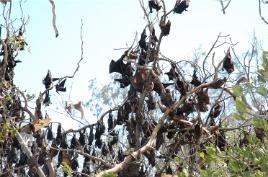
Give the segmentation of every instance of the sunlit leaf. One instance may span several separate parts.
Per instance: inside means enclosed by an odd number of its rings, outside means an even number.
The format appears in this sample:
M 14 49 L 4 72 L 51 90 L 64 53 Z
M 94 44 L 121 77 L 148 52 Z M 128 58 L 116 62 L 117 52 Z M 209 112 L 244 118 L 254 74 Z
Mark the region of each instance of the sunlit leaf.
M 256 91 L 261 95 L 263 96 L 267 96 L 268 94 L 268 90 L 264 87 L 258 87 Z
M 243 116 L 240 114 L 236 112 L 232 114 L 232 117 L 237 120 L 243 120 Z
M 242 87 L 238 85 L 234 85 L 232 88 L 234 95 L 238 97 L 243 95 L 243 91 Z
M 263 80 L 263 82 L 266 81 L 264 80 L 268 78 L 268 72 L 264 69 L 259 69 L 257 72 L 257 74 L 261 77 L 259 79 Z
M 200 152 L 199 156 L 202 158 L 206 157 L 205 156 L 204 152 Z
M 189 175 L 188 171 L 184 168 L 181 172 L 178 173 L 178 176 L 181 177 L 189 177 Z
M 253 120 L 253 124 L 255 127 L 262 128 L 267 131 L 268 129 L 268 125 L 266 120 L 261 118 L 256 118 Z
M 237 172 L 241 169 L 240 168 L 239 163 L 235 160 L 230 160 L 229 163 L 229 167 L 230 167 L 232 171 Z
M 263 51 L 263 53 L 262 57 L 263 63 L 262 62 L 263 67 L 267 69 L 268 63 L 268 52 L 267 51 Z
M 208 164 L 209 163 L 213 161 L 217 158 L 216 153 L 216 148 L 212 145 L 206 147 L 206 151 L 207 155 L 206 154 L 205 160 Z
M 112 172 L 107 172 L 109 173 L 105 173 L 105 174 L 101 176 L 104 177 L 117 177 L 118 175 L 117 174 Z
M 72 168 L 65 162 L 62 162 L 62 166 L 63 172 L 64 172 L 68 175 L 70 176 L 73 172 Z
M 257 177 L 265 177 L 265 173 L 258 170 L 255 175 Z
M 235 103 L 237 111 L 240 113 L 242 113 L 246 112 L 247 107 L 245 103 L 241 100 L 240 99 L 236 99 Z
M 255 145 L 260 143 L 260 141 L 255 135 L 253 136 L 254 135 L 249 135 L 248 139 L 249 143 L 249 144 L 254 145 Z

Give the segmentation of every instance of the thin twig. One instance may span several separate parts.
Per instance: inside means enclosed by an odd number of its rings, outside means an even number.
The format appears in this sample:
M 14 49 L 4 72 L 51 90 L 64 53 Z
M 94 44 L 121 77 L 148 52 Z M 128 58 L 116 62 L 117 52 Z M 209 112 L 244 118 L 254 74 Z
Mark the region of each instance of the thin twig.
M 259 0 L 259 14 L 264 23 L 266 23 L 268 26 L 268 21 L 262 16 L 261 5 L 261 1 Z
M 56 24 L 56 18 L 55 5 L 54 0 L 49 0 L 50 4 L 51 2 L 52 8 L 52 16 L 53 14 L 52 24 L 55 32 L 55 36 L 58 37 L 59 35 L 59 34 Z
M 231 1 L 232 0 L 229 0 L 227 4 L 225 5 L 224 6 L 223 0 L 220 0 L 221 5 L 223 13 L 224 15 L 225 13 L 225 11 L 229 5 Z
M 81 131 L 90 127 L 92 127 L 96 125 L 100 122 L 102 122 L 104 117 L 109 113 L 111 112 L 119 109 L 119 107 L 115 107 L 115 108 L 109 110 L 102 114 L 102 115 L 99 120 L 95 123 L 87 125 L 76 130 L 72 129 L 70 129 L 64 132 L 64 134 L 67 134 L 72 132 L 73 133 L 77 132 L 81 132 Z
M 83 47 L 84 43 L 83 38 L 83 21 L 81 18 L 80 36 L 81 44 L 81 48 L 80 46 L 81 50 L 81 54 L 80 59 L 77 64 L 77 66 L 74 72 L 71 76 L 66 76 L 62 78 L 74 78 L 75 75 L 78 71 L 79 70 L 81 61 L 84 59 L 83 50 L 84 52 Z
M 73 149 L 67 149 L 57 148 L 50 146 L 50 148 L 56 150 L 69 152 L 73 152 L 84 156 L 85 157 L 92 159 L 90 160 L 95 160 L 101 162 L 104 166 L 106 168 L 110 168 L 114 166 L 108 163 L 102 159 L 95 156 L 90 155 L 87 153 L 85 153 L 79 150 Z

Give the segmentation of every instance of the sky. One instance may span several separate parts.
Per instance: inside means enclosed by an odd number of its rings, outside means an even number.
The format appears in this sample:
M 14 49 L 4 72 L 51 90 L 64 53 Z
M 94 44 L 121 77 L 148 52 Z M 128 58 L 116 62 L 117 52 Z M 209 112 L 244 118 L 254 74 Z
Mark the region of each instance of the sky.
M 23 0 L 24 15 L 31 17 L 26 27 L 25 38 L 28 44 L 31 52 L 25 51 L 21 52 L 17 59 L 23 60 L 16 68 L 15 82 L 22 90 L 26 90 L 30 93 L 37 94 L 45 89 L 41 82 L 49 69 L 54 77 L 61 77 L 67 75 L 71 75 L 74 71 L 81 54 L 80 27 L 82 18 L 83 24 L 84 59 L 81 63 L 80 68 L 74 79 L 67 81 L 67 85 L 72 86 L 71 91 L 63 94 L 69 95 L 71 100 L 80 100 L 85 102 L 89 99 L 88 88 L 88 80 L 96 78 L 98 82 L 104 84 L 109 82 L 109 75 L 108 70 L 109 64 L 112 59 L 116 60 L 122 55 L 123 51 L 114 49 L 130 46 L 137 32 L 139 37 L 146 23 L 143 13 L 138 0 L 56 0 L 57 25 L 60 37 L 56 38 L 52 26 L 52 19 L 51 6 L 48 0 Z M 161 47 L 161 52 L 167 56 L 175 60 L 186 59 L 192 59 L 196 50 L 200 48 L 205 52 L 209 50 L 211 46 L 220 32 L 225 35 L 229 34 L 234 42 L 238 42 L 236 49 L 241 52 L 250 49 L 253 32 L 261 43 L 264 50 L 268 50 L 268 25 L 264 24 L 258 14 L 258 1 L 254 0 L 233 0 L 224 15 L 221 10 L 220 2 L 216 0 L 201 0 L 203 1 L 192 0 L 187 12 L 180 14 L 171 14 L 169 18 L 172 24 L 169 36 L 164 38 Z M 13 16 L 18 18 L 20 13 L 18 3 L 13 3 Z M 174 5 L 175 0 L 166 0 L 166 8 L 171 10 Z M 262 10 L 264 15 L 268 18 L 268 6 Z M 224 56 L 224 51 L 215 54 L 219 58 Z M 157 36 L 159 33 L 158 24 L 155 25 Z M 156 17 L 156 13 L 152 13 L 152 18 Z M 145 4 L 147 8 L 147 0 Z

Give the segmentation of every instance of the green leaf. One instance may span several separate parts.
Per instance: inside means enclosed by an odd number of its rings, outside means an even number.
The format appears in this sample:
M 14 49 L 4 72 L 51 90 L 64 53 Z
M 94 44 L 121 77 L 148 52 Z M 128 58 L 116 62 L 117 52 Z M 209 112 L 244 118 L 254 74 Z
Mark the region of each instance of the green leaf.
M 232 117 L 237 120 L 243 120 L 244 119 L 242 115 L 236 112 L 232 114 Z
M 263 61 L 262 66 L 265 68 L 267 68 L 268 64 L 268 52 L 267 51 L 263 51 L 262 59 Z
M 265 78 L 264 77 L 259 70 L 258 72 L 257 70 L 257 81 L 260 82 L 264 83 L 265 82 Z
M 266 120 L 261 118 L 256 118 L 253 120 L 253 124 L 255 127 L 262 128 L 267 131 L 268 129 L 268 125 Z
M 204 152 L 200 152 L 199 156 L 204 159 L 205 155 Z
M 265 173 L 258 170 L 255 175 L 257 177 L 264 177 L 265 175 Z
M 249 144 L 253 145 L 257 145 L 260 144 L 260 140 L 254 135 L 250 135 L 249 134 L 248 139 Z
M 179 175 L 177 176 L 184 177 L 189 177 L 189 174 L 187 170 L 185 169 L 184 169 L 176 175 Z
M 206 154 L 205 160 L 208 164 L 209 163 L 215 160 L 216 160 L 217 157 L 216 152 L 216 148 L 213 146 L 215 145 L 211 145 L 206 147 L 206 151 L 207 155 Z
M 104 177 L 117 177 L 117 174 L 112 172 L 107 172 L 109 173 L 105 173 L 104 175 L 101 176 Z
M 243 91 L 242 87 L 238 85 L 234 85 L 232 88 L 234 95 L 238 97 L 243 95 Z
M 245 103 L 241 100 L 240 99 L 236 99 L 236 103 L 234 104 L 236 104 L 236 108 L 239 113 L 242 113 L 246 112 L 247 107 Z
M 265 81 L 266 78 L 267 80 L 268 76 L 268 72 L 267 71 L 263 69 L 259 69 L 257 72 L 257 74 L 261 76 L 263 78 L 261 79 Z
M 241 169 L 240 168 L 239 163 L 235 160 L 230 160 L 229 163 L 229 167 L 230 167 L 232 171 L 237 172 Z
M 263 96 L 267 96 L 268 94 L 268 90 L 264 87 L 258 87 L 256 91 L 258 91 L 256 92 Z
M 205 169 L 207 170 L 201 170 L 201 176 L 204 177 L 212 177 L 213 173 L 213 171 L 209 169 Z M 179 176 L 179 175 L 178 174 L 178 176 Z
M 69 165 L 65 162 L 62 162 L 62 166 L 63 172 L 64 172 L 68 175 L 70 176 L 73 172 L 73 171 Z

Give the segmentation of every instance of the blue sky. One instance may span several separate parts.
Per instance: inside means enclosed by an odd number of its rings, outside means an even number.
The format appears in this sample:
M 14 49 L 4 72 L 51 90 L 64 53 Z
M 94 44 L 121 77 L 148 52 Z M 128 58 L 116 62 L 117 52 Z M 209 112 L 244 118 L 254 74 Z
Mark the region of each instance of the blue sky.
M 41 81 L 49 68 L 53 76 L 58 77 L 72 74 L 80 57 L 80 20 L 83 19 L 84 60 L 82 61 L 80 69 L 74 80 L 69 80 L 67 84 L 73 84 L 72 90 L 70 94 L 72 99 L 86 101 L 88 98 L 87 92 L 88 88 L 88 81 L 93 78 L 102 83 L 107 82 L 109 77 L 108 70 L 109 63 L 111 59 L 118 59 L 123 52 L 114 50 L 114 48 L 120 48 L 131 44 L 136 32 L 138 32 L 138 38 L 146 23 L 138 0 L 61 0 L 56 0 L 57 25 L 59 32 L 59 37 L 55 38 L 51 22 L 52 17 L 51 10 L 51 6 L 48 0 L 36 1 L 28 0 L 23 3 L 24 14 L 30 16 L 30 20 L 26 28 L 26 32 L 25 37 L 31 49 L 31 53 L 24 51 L 17 57 L 23 61 L 16 69 L 15 81 L 22 90 L 26 90 L 32 93 L 37 94 L 44 89 Z M 192 0 L 188 11 L 181 14 L 171 14 L 169 18 L 172 22 L 170 35 L 164 39 L 161 48 L 162 53 L 169 57 L 177 60 L 182 59 L 192 59 L 194 55 L 194 51 L 200 47 L 207 52 L 219 33 L 230 34 L 233 40 L 240 43 L 235 47 L 239 51 L 244 51 L 250 47 L 253 31 L 262 44 L 264 50 L 268 50 L 268 26 L 262 22 L 258 14 L 258 2 L 253 0 L 233 0 L 227 10 L 225 15 L 222 14 L 220 3 L 216 0 L 201 0 L 203 1 Z M 166 0 L 167 9 L 171 9 L 174 5 L 175 0 Z M 14 14 L 19 13 L 17 4 L 14 2 L 13 9 Z M 224 51 L 216 53 L 216 57 L 223 57 Z M 268 19 L 268 7 L 262 11 Z M 158 24 L 155 31 L 159 34 Z M 147 7 L 147 1 L 145 3 Z

